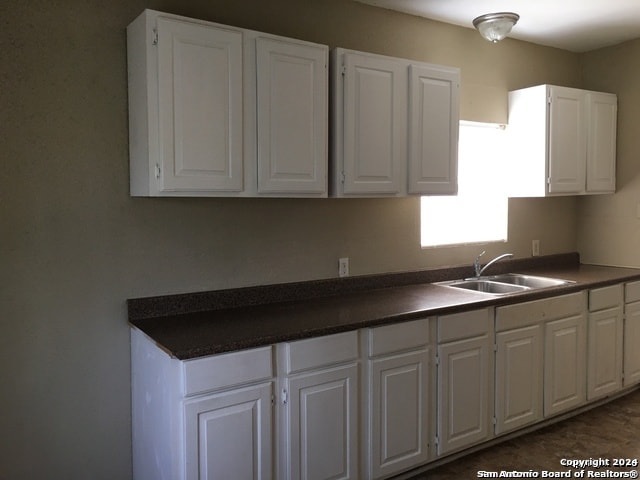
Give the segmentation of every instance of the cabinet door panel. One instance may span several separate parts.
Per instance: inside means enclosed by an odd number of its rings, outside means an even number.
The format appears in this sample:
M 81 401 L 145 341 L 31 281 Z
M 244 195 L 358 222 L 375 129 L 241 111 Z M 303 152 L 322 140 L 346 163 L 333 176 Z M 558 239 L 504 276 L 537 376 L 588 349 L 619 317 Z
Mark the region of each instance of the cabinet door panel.
M 623 358 L 623 321 L 621 308 L 616 308 L 589 314 L 588 347 L 588 358 L 587 399 L 591 400 L 614 392 L 622 388 Z
M 271 444 L 272 440 L 271 409 L 272 383 L 260 385 L 195 399 L 185 402 L 186 438 L 186 464 L 187 480 L 209 480 L 244 479 L 249 480 L 270 479 L 272 475 Z
M 371 360 L 371 419 L 372 427 L 368 445 L 370 449 L 370 466 L 373 478 L 381 478 L 427 462 L 428 458 L 428 415 L 430 404 L 428 393 L 428 350 Z
M 549 193 L 580 193 L 585 189 L 586 151 L 587 146 L 586 131 L 585 93 L 579 90 L 552 86 L 550 90 L 551 102 L 550 108 L 549 145 Z
M 576 407 L 584 403 L 586 399 L 585 378 L 586 351 L 585 320 L 583 316 L 579 316 L 550 322 L 545 325 L 544 410 L 545 417 Z
M 327 48 L 259 37 L 256 41 L 257 68 L 258 152 L 258 192 L 263 193 L 306 193 L 327 194 Z
M 439 367 L 438 368 L 438 454 L 441 455 L 473 444 L 489 438 L 489 389 L 492 384 L 490 375 L 489 346 L 490 342 L 487 336 L 454 342 L 438 346 Z
M 159 18 L 158 23 L 159 131 L 160 139 L 160 182 L 164 191 L 239 191 L 243 189 L 242 113 L 242 32 Z
M 617 97 L 612 94 L 590 92 L 588 96 L 589 100 L 589 144 L 587 160 L 587 192 L 614 192 L 616 183 L 616 147 L 617 125 Z
M 350 365 L 333 369 L 299 375 L 288 380 L 289 402 L 288 406 L 289 434 L 287 441 L 289 460 L 289 480 L 353 479 L 357 479 L 357 366 Z
M 543 363 L 543 341 L 541 324 L 516 330 L 497 333 L 496 374 L 496 434 L 501 434 L 515 429 L 542 419 L 543 387 L 542 367 Z
M 624 386 L 626 387 L 640 382 L 640 302 L 625 305 L 626 311 L 624 329 Z
M 456 70 L 442 68 L 411 65 L 409 73 L 409 107 L 410 111 L 409 166 L 409 194 L 455 194 L 457 190 L 457 158 L 459 119 L 458 113 L 459 109 L 458 90 L 459 74 Z
M 401 165 L 406 164 L 406 67 L 391 60 L 348 52 L 345 56 L 344 114 L 344 194 L 396 194 L 400 192 L 400 182 L 404 172 L 399 171 Z

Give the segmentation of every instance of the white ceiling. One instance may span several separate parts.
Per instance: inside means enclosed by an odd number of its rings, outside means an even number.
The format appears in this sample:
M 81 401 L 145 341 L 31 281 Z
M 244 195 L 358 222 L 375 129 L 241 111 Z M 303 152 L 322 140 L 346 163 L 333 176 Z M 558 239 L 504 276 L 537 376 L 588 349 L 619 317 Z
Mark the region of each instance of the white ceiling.
M 356 0 L 361 2 L 389 9 L 421 16 L 440 21 L 472 28 L 472 20 L 482 14 L 506 11 L 514 12 L 520 15 L 520 19 L 509 35 L 510 37 L 535 43 L 577 52 L 582 52 L 616 44 L 640 37 L 640 0 Z

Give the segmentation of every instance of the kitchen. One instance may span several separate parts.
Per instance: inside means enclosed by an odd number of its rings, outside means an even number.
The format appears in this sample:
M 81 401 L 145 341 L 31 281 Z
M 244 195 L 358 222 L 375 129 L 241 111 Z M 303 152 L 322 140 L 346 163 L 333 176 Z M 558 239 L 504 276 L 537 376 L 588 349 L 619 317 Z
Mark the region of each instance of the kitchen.
M 0 7 L 2 22 L 2 147 L 6 159 L 1 178 L 2 253 L 3 269 L 1 293 L 3 388 L 0 404 L 7 414 L 0 424 L 3 437 L 0 452 L 0 478 L 131 478 L 130 360 L 126 300 L 130 298 L 337 277 L 337 258 L 350 257 L 351 276 L 470 264 L 480 250 L 474 246 L 422 250 L 419 241 L 419 199 L 150 199 L 129 197 L 126 48 L 125 27 L 146 7 L 330 45 L 461 67 L 462 77 L 460 110 L 462 120 L 506 123 L 508 90 L 545 83 L 614 92 L 619 97 L 616 195 L 510 200 L 508 243 L 486 246 L 488 258 L 508 250 L 518 258 L 529 257 L 532 239 L 540 239 L 542 255 L 578 251 L 584 263 L 639 267 L 637 203 L 640 189 L 634 125 L 640 115 L 637 87 L 640 71 L 634 60 L 640 52 L 638 41 L 580 54 L 509 39 L 495 46 L 485 42 L 475 31 L 343 0 L 258 2 L 249 0 L 235 3 L 169 2 L 6 2 Z

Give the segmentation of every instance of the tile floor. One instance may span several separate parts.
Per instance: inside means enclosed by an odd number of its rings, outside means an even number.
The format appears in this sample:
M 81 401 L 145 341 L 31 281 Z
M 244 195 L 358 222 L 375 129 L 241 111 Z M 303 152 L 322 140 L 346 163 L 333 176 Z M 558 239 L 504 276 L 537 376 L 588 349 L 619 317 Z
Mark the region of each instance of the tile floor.
M 571 469 L 571 478 L 579 478 L 581 468 L 564 467 L 559 463 L 563 459 L 609 459 L 612 464 L 614 459 L 629 459 L 640 462 L 640 389 L 600 407 L 553 425 L 472 454 L 422 474 L 414 476 L 409 480 L 460 480 L 484 478 L 479 472 L 526 471 L 533 470 L 539 474 L 538 478 L 543 478 L 543 471 L 552 472 L 565 472 Z M 593 472 L 611 471 L 616 472 L 628 472 L 632 475 L 640 473 L 640 466 L 605 467 L 599 469 L 587 468 L 583 478 L 626 478 L 624 477 L 597 477 Z

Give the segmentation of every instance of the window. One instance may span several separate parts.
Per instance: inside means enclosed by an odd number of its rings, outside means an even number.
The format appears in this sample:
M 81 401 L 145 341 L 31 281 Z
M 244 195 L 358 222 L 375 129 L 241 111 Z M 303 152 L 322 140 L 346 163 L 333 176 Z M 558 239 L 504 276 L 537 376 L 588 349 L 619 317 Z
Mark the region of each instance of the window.
M 504 182 L 506 143 L 504 127 L 496 124 L 461 122 L 459 136 L 458 183 L 458 196 L 430 196 L 422 197 L 421 210 L 421 243 L 423 247 L 430 247 L 461 244 L 506 241 L 508 222 L 508 201 Z

